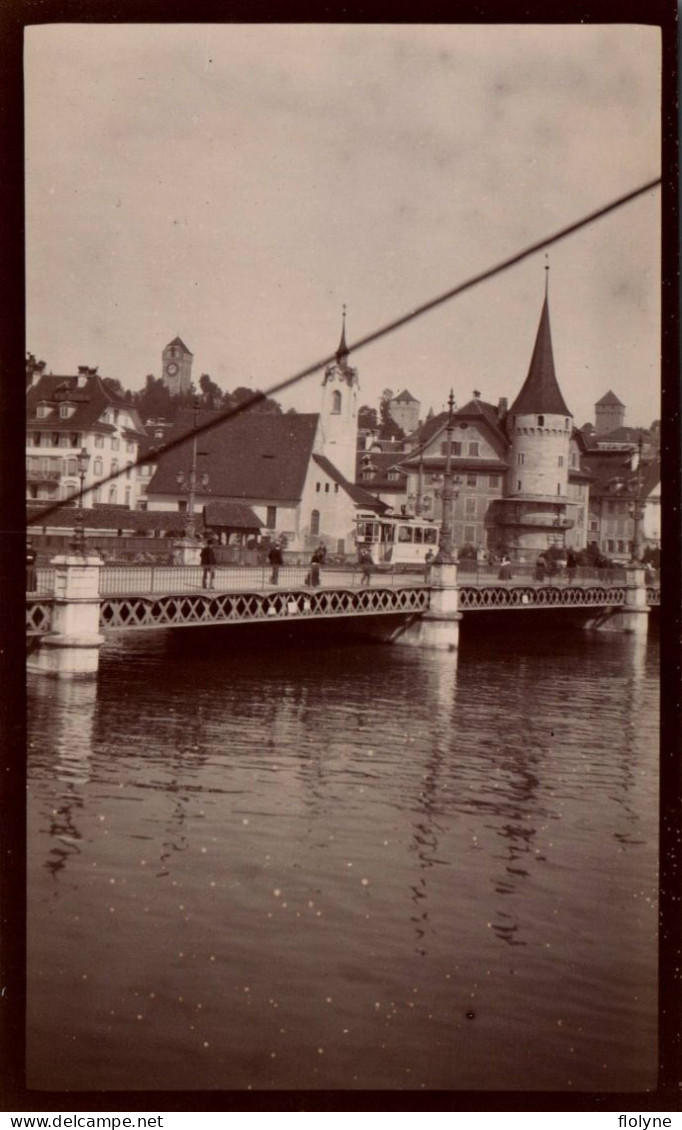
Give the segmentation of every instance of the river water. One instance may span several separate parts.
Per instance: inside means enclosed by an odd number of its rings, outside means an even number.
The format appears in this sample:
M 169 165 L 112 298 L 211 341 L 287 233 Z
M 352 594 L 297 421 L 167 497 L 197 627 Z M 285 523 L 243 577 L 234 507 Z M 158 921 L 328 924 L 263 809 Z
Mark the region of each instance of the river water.
M 458 656 L 393 646 L 284 641 L 269 627 L 128 636 L 106 646 L 95 683 L 29 679 L 28 1085 L 49 1090 L 382 1089 L 637 1091 L 655 1087 L 656 1035 L 658 641 L 597 633 L 505 634 L 499 624 L 485 636 L 465 624 Z

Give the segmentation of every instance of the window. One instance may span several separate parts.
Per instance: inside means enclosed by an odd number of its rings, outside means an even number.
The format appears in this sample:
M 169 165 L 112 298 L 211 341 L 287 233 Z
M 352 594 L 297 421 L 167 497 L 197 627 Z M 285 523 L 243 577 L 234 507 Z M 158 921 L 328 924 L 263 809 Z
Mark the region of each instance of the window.
M 129 507 L 131 500 L 131 488 L 127 487 L 125 490 L 125 505 Z
M 467 482 L 467 486 L 476 486 L 477 482 L 477 478 L 476 474 L 468 474 L 466 482 Z
M 101 503 L 101 487 L 98 486 L 94 488 L 93 495 L 93 499 L 94 503 Z
M 95 476 L 101 476 L 103 471 L 103 464 L 101 458 L 95 458 L 93 469 Z
M 619 539 L 618 542 L 618 551 L 620 552 L 624 552 L 625 550 L 625 544 L 624 540 Z
M 499 475 L 490 475 L 489 477 L 488 484 L 490 488 L 498 488 L 499 484 Z
M 340 414 L 342 405 L 342 398 L 341 394 L 338 390 L 334 390 L 332 397 L 332 409 L 331 407 L 332 414 Z
M 543 427 L 545 422 L 545 418 L 544 415 L 538 415 L 537 420 L 537 426 L 539 427 Z
M 615 544 L 613 540 L 611 539 L 607 539 L 607 550 L 611 552 L 613 552 L 615 548 Z
M 128 462 L 126 468 L 126 478 L 130 480 L 131 476 L 132 463 Z
M 109 504 L 116 504 L 117 500 L 117 489 L 115 485 L 110 487 L 109 494 Z
M 59 433 L 53 433 L 51 437 L 51 443 L 53 447 L 58 447 L 60 443 L 60 437 Z
M 102 448 L 104 445 L 104 437 L 101 435 L 95 435 L 94 445 L 95 447 Z
M 325 493 L 328 493 L 329 491 L 330 484 L 328 483 L 329 482 L 325 483 Z
M 59 443 L 60 448 L 67 448 L 73 446 L 70 438 L 66 433 L 60 436 Z
M 398 543 L 412 543 L 412 529 L 407 526 L 398 526 Z
M 321 488 L 321 484 L 320 482 L 316 482 L 316 492 L 320 492 Z
M 518 453 L 517 456 L 517 465 L 523 465 L 525 460 L 524 453 Z
M 399 480 L 401 476 L 399 472 L 395 470 L 390 470 L 387 477 L 389 481 L 394 481 Z
M 66 460 L 66 473 L 69 475 L 74 475 L 74 476 L 78 474 L 78 464 L 76 458 L 70 458 Z
M 269 529 L 276 529 L 276 506 L 268 506 L 266 513 L 266 527 Z
M 320 510 L 314 509 L 311 514 L 310 529 L 310 536 L 318 536 L 320 532 Z
M 36 412 L 36 416 L 41 419 L 47 417 L 51 410 L 49 405 L 42 403 L 37 406 Z
M 589 527 L 591 532 L 595 532 L 598 531 L 599 525 L 597 520 L 590 520 Z
M 571 452 L 570 461 L 570 466 L 572 467 L 576 467 L 577 463 L 577 456 L 575 452 Z
M 479 444 L 476 440 L 475 442 L 469 442 L 468 448 L 469 456 L 474 457 L 478 457 L 479 453 Z
M 111 447 L 112 451 L 118 451 L 120 446 L 120 440 L 116 437 L 112 437 L 111 442 Z
M 36 432 L 34 438 L 34 443 L 37 447 L 41 446 L 42 436 L 41 432 Z
M 334 493 L 338 493 L 339 489 L 339 485 L 340 484 L 336 483 L 334 485 Z
M 520 492 L 522 488 L 522 484 L 521 480 L 518 480 L 517 483 L 517 491 Z
M 465 501 L 465 515 L 468 517 L 472 517 L 476 515 L 476 498 L 467 497 Z
M 79 448 L 81 446 L 80 437 L 80 433 L 71 433 L 70 440 L 70 446 Z
M 178 511 L 183 513 L 187 511 L 188 503 L 187 499 L 179 499 L 178 502 Z
M 111 473 L 112 475 L 118 472 L 119 467 L 118 462 L 117 460 L 112 460 L 111 467 Z
M 450 451 L 452 456 L 460 456 L 462 445 L 460 441 L 452 441 L 450 445 Z M 445 442 L 440 444 L 440 452 L 442 456 L 447 456 L 447 442 Z

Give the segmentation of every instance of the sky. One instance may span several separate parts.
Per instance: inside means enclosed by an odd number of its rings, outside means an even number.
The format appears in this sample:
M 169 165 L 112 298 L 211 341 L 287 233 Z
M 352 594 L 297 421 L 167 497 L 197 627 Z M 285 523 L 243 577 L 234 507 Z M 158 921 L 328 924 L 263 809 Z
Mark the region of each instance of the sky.
M 27 347 L 55 373 L 68 374 L 84 363 L 136 390 L 150 373 L 161 376 L 161 349 L 178 334 L 194 354 L 193 379 L 206 372 L 223 388 L 269 388 L 336 350 L 347 306 L 346 337 L 360 378 L 361 402 L 376 406 L 383 391 L 407 389 L 421 402 L 421 415 L 444 408 L 451 387 L 461 407 L 477 388 L 485 400 L 514 399 L 527 373 L 544 296 L 545 256 L 538 254 L 353 355 L 352 342 L 660 174 L 660 31 L 640 25 L 355 25 L 59 24 L 25 30 Z M 626 424 L 646 426 L 660 416 L 660 189 L 656 189 L 549 250 L 549 299 L 556 373 L 577 425 L 594 420 L 594 402 L 611 389 L 626 406 Z M 301 412 L 319 409 L 321 376 L 317 374 L 277 398 Z

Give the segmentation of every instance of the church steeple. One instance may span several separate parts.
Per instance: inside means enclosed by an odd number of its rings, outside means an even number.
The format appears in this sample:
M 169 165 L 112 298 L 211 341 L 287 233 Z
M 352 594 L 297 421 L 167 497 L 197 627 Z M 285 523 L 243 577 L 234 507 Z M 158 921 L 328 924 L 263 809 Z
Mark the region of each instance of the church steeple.
M 346 322 L 346 306 L 344 303 L 342 310 L 342 331 L 339 346 L 336 352 L 336 359 L 340 366 L 346 363 L 348 358 L 349 352 L 346 342 L 345 334 Z
M 547 276 L 546 279 L 545 296 L 533 352 L 527 377 L 519 393 L 510 410 L 510 414 L 553 414 L 566 417 L 572 415 L 566 405 L 557 380 L 554 364 L 549 314 Z

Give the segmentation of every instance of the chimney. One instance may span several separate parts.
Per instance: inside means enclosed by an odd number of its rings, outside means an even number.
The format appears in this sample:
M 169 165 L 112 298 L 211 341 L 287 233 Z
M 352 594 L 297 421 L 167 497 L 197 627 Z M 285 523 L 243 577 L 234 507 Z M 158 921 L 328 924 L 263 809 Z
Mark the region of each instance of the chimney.
M 506 415 L 508 410 L 508 401 L 506 397 L 500 397 L 498 402 L 497 411 L 497 415 L 498 421 L 502 421 Z

